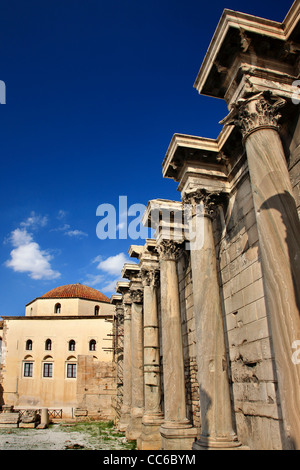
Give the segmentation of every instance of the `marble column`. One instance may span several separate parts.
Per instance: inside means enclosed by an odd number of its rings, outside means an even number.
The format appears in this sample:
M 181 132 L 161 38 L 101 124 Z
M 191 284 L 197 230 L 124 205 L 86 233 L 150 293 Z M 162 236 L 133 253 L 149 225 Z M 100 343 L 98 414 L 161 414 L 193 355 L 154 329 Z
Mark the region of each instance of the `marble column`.
M 201 424 L 201 434 L 199 438 L 193 445 L 193 450 L 222 449 L 229 449 L 238 448 L 241 444 L 238 440 L 233 428 L 232 415 L 224 330 L 221 302 L 217 270 L 217 264 L 212 223 L 212 218 L 216 213 L 218 205 L 222 200 L 222 195 L 215 193 L 209 193 L 204 190 L 197 190 L 185 197 L 183 201 L 185 205 L 190 204 L 190 221 L 194 227 L 193 233 L 200 238 L 190 243 L 191 266 L 192 272 L 194 307 L 197 344 L 196 348 L 200 404 Z
M 157 247 L 160 254 L 161 296 L 162 336 L 163 369 L 164 387 L 164 422 L 161 426 L 160 430 L 162 439 L 162 450 L 181 450 L 192 449 L 192 444 L 196 436 L 196 431 L 187 418 L 183 351 L 179 293 L 178 279 L 176 259 L 182 249 L 180 244 L 172 240 L 161 240 Z
M 143 305 L 144 313 L 144 385 L 145 407 L 142 422 L 142 433 L 138 441 L 138 449 L 143 450 L 157 450 L 161 448 L 161 438 L 159 428 L 163 421 L 161 389 L 160 358 L 159 333 L 157 295 L 157 290 L 159 283 L 159 269 L 152 267 L 146 269 L 142 269 L 141 272 L 144 289 L 143 296 L 144 301 Z
M 135 289 L 130 292 L 132 302 L 131 307 L 131 380 L 132 384 L 131 391 L 131 411 L 130 420 L 125 433 L 127 440 L 137 440 L 142 431 L 142 419 L 144 412 L 144 392 L 143 369 L 143 293 L 141 289 Z
M 270 321 L 271 339 L 275 359 L 279 396 L 282 409 L 283 427 L 282 437 L 285 448 L 293 448 L 300 449 L 300 364 L 292 362 L 293 347 L 300 338 L 300 288 L 300 235 L 299 220 L 282 143 L 278 132 L 279 110 L 284 104 L 284 100 L 273 95 L 269 92 L 262 92 L 245 99 L 239 100 L 223 123 L 237 125 L 242 133 L 247 156 L 259 237 L 259 243 L 267 308 Z
M 123 402 L 123 385 L 124 381 L 123 372 L 124 350 L 124 308 L 121 295 L 111 297 L 111 301 L 115 306 L 114 330 L 113 347 L 113 361 L 116 365 L 116 408 L 116 421 L 118 427 L 121 417 L 121 413 Z
M 124 315 L 124 330 L 123 349 L 124 347 L 123 356 L 123 403 L 122 403 L 120 420 L 118 424 L 118 429 L 123 432 L 125 432 L 130 420 L 131 405 L 132 395 L 132 382 L 131 359 L 131 300 L 129 294 L 125 294 L 123 297 Z

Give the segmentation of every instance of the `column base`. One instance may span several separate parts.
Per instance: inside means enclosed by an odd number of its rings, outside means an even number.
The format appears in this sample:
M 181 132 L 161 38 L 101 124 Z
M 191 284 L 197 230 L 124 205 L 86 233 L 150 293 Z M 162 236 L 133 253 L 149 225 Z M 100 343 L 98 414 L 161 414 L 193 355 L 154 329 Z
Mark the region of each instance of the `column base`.
M 192 450 L 192 445 L 196 438 L 197 434 L 197 429 L 192 427 L 192 425 L 187 421 L 181 422 L 166 422 L 160 426 L 161 442 L 161 450 Z
M 144 416 L 142 422 L 142 432 L 137 441 L 137 450 L 161 450 L 161 440 L 160 427 L 163 422 L 163 415 L 161 414 L 151 416 Z
M 130 413 L 125 413 L 121 415 L 118 425 L 117 424 L 117 429 L 121 432 L 125 432 L 129 424 L 130 420 Z
M 142 432 L 142 416 L 132 416 L 132 414 L 128 425 L 126 429 L 125 434 L 126 439 L 130 441 L 133 440 L 137 440 L 141 434 Z
M 242 445 L 236 436 L 220 438 L 215 438 L 202 436 L 196 441 L 195 441 L 192 447 L 193 450 L 247 450 L 248 448 Z

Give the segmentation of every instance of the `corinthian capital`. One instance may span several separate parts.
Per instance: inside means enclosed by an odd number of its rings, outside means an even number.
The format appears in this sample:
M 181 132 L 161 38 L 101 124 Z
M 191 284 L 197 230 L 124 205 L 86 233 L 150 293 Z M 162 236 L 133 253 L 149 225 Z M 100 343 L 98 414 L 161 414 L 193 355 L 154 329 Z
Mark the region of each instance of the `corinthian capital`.
M 191 205 L 192 211 L 192 215 L 200 215 L 207 216 L 213 218 L 218 212 L 218 208 L 223 202 L 224 204 L 225 196 L 222 192 L 210 192 L 204 189 L 196 189 L 187 193 L 186 193 L 182 199 L 184 206 Z M 198 212 L 195 208 L 199 207 Z
M 164 239 L 160 241 L 160 242 L 157 246 L 159 254 L 160 254 L 160 258 L 166 260 L 175 260 L 178 258 L 182 251 L 182 243 L 171 240 Z
M 133 303 L 142 303 L 143 301 L 143 290 L 139 289 L 135 289 L 130 291 L 130 296 Z
M 265 128 L 272 128 L 278 130 L 279 127 L 278 122 L 281 116 L 279 109 L 287 102 L 282 98 L 272 95 L 272 93 L 268 91 L 264 91 L 256 94 L 246 99 L 240 99 L 237 103 L 233 104 L 232 108 L 228 116 L 223 119 L 219 124 L 230 125 L 236 125 L 241 130 L 244 140 L 253 132 L 258 129 Z
M 152 267 L 154 268 L 142 268 L 141 270 L 141 274 L 143 286 L 149 286 L 158 287 L 159 283 L 159 269 Z

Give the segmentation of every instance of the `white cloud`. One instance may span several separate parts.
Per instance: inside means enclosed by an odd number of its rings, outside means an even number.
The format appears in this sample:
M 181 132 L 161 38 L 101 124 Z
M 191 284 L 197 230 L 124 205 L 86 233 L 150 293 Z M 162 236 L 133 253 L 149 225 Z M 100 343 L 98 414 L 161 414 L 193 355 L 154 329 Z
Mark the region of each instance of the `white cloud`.
M 65 232 L 65 235 L 67 235 L 71 237 L 80 238 L 82 238 L 88 236 L 88 234 L 87 233 L 80 230 L 75 229 L 73 230 L 69 230 Z
M 61 232 L 65 235 L 75 238 L 81 238 L 86 237 L 89 235 L 85 232 L 77 229 L 71 229 L 71 227 L 69 224 L 65 223 L 59 227 L 51 229 L 52 232 Z
M 48 220 L 47 216 L 36 215 L 34 211 L 32 211 L 30 216 L 24 221 L 20 223 L 20 226 L 23 227 L 30 227 L 34 229 L 39 227 L 43 227 L 46 225 L 47 225 Z
M 67 212 L 63 210 L 59 210 L 57 217 L 57 219 L 61 220 L 62 219 L 67 215 Z
M 112 256 L 103 261 L 102 261 L 98 264 L 97 268 L 108 273 L 112 275 L 120 275 L 121 277 L 121 271 L 123 267 L 124 263 L 128 262 L 128 260 L 125 254 L 121 252 L 121 253 L 118 254 L 114 256 Z
M 98 256 L 94 258 L 91 262 L 92 263 L 100 263 L 98 262 L 102 261 L 103 257 L 100 255 L 98 255 Z
M 101 292 L 109 294 L 115 293 L 116 283 L 122 279 L 121 271 L 125 263 L 128 262 L 133 263 L 128 258 L 125 253 L 121 252 L 104 260 L 102 255 L 99 255 L 92 259 L 91 263 L 97 263 L 97 269 L 103 272 L 103 274 L 88 274 L 86 277 L 86 281 L 88 285 L 93 286 L 97 285 L 101 291 Z
M 44 279 L 55 279 L 59 277 L 60 273 L 52 269 L 50 263 L 52 257 L 47 251 L 41 250 L 39 244 L 33 241 L 32 235 L 27 232 L 26 228 L 21 229 L 17 228 L 11 233 L 10 240 L 12 244 L 15 248 L 10 253 L 11 258 L 5 262 L 6 266 L 13 269 L 16 272 L 20 272 L 27 273 L 33 279 L 39 280 Z
M 69 224 L 65 224 L 61 226 L 56 228 L 51 229 L 51 231 L 57 232 L 55 231 L 61 232 L 59 231 L 64 232 L 65 232 L 69 230 L 70 229 L 70 225 Z
M 18 247 L 22 245 L 28 244 L 33 240 L 32 236 L 28 233 L 26 229 L 22 229 L 17 228 L 12 232 L 10 237 L 9 240 L 11 242 L 13 246 Z
M 86 285 L 93 286 L 98 285 L 103 283 L 104 277 L 102 274 L 98 274 L 94 275 L 92 274 L 88 274 L 85 281 L 88 284 Z
M 121 279 L 117 278 L 109 282 L 109 283 L 102 287 L 102 292 L 107 293 L 115 293 L 116 286 L 117 282 Z

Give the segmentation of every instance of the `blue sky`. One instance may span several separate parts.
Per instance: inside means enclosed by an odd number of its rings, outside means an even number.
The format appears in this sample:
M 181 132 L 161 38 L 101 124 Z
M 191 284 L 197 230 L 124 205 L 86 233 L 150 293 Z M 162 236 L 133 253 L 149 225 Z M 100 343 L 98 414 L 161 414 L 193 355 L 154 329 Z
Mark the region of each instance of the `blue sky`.
M 0 0 L 0 79 L 6 84 L 6 104 L 0 106 L 1 163 L 0 182 L 1 217 L 0 234 L 0 315 L 23 315 L 26 303 L 59 285 L 79 282 L 95 287 L 110 297 L 116 280 L 120 277 L 120 268 L 128 258 L 127 252 L 130 244 L 143 244 L 143 240 L 117 239 L 100 240 L 95 233 L 100 217 L 96 215 L 97 207 L 107 202 L 119 210 L 119 196 L 126 196 L 128 207 L 137 204 L 145 205 L 153 198 L 180 199 L 176 182 L 162 178 L 162 161 L 174 132 L 216 138 L 222 128 L 218 123 L 227 113 L 225 102 L 198 95 L 193 84 L 224 7 L 282 22 L 292 3 L 288 1 L 254 0 L 250 2 L 231 0 L 214 0 L 207 2 L 196 0 L 105 1 L 95 0 Z

